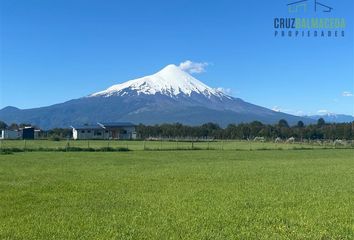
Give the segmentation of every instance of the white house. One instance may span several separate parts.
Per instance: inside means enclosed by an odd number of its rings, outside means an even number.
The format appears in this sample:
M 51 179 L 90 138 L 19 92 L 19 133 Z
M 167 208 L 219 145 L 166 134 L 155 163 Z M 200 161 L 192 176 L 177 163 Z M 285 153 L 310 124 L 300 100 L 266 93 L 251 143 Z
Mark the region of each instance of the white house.
M 5 139 L 20 139 L 22 136 L 21 132 L 16 130 L 12 130 L 4 129 L 6 130 L 1 130 L 0 133 L 0 139 L 4 140 Z
M 73 132 L 73 139 L 78 140 L 82 140 L 95 139 L 99 140 L 110 139 L 136 139 L 136 134 L 135 125 L 131 123 L 127 122 L 119 122 L 115 123 L 99 123 L 91 125 L 72 126 Z

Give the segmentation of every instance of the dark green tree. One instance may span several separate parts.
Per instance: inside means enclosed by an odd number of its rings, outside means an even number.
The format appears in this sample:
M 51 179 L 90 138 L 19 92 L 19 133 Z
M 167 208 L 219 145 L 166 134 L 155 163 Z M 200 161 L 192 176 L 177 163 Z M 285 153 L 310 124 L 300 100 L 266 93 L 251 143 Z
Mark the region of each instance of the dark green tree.
M 278 123 L 278 126 L 281 128 L 289 128 L 289 124 L 288 123 L 285 119 L 281 119 Z
M 298 121 L 297 126 L 299 128 L 303 128 L 305 125 L 303 121 Z
M 14 123 L 12 123 L 8 128 L 11 130 L 18 130 L 19 128 L 18 124 Z
M 317 126 L 321 128 L 322 127 L 326 124 L 324 119 L 323 118 L 319 118 L 321 119 L 318 119 L 317 124 Z
M 0 129 L 7 129 L 8 126 L 5 122 L 1 121 L 0 122 Z

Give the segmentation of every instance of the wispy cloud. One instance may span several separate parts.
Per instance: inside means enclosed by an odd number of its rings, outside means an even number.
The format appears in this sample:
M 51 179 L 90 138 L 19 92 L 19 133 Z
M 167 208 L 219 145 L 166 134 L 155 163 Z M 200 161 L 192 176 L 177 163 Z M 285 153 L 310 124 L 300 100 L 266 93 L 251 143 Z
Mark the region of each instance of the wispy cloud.
M 219 87 L 215 89 L 217 90 L 224 93 L 224 94 L 231 95 L 233 94 L 233 92 L 231 88 L 227 88 Z
M 275 106 L 271 109 L 276 112 L 280 112 L 281 110 L 281 108 L 279 106 Z
M 297 116 L 302 116 L 307 115 L 301 110 L 285 109 L 279 106 L 275 106 L 271 109 L 276 112 L 281 112 Z
M 180 63 L 179 68 L 184 71 L 188 72 L 192 74 L 197 74 L 202 73 L 206 71 L 205 68 L 210 65 L 209 63 L 205 62 L 193 62 L 189 60 L 183 61 L 185 62 Z
M 328 110 L 322 109 L 323 110 L 319 110 L 318 109 L 317 114 L 322 115 L 326 115 L 331 114 L 333 113 Z
M 344 91 L 342 94 L 343 97 L 353 97 L 353 93 L 352 93 L 348 91 Z

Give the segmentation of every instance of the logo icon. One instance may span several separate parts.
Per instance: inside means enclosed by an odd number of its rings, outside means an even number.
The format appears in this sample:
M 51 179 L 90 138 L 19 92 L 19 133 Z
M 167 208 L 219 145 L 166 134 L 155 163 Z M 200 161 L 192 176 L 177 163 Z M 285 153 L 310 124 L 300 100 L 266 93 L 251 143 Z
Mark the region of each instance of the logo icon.
M 315 12 L 320 12 L 318 11 L 329 13 L 333 10 L 333 8 L 320 2 L 317 0 L 302 0 L 298 1 L 287 4 L 289 13 L 306 12 L 307 12 L 308 9 L 310 5 L 314 11 Z M 311 3 L 312 1 L 312 5 Z

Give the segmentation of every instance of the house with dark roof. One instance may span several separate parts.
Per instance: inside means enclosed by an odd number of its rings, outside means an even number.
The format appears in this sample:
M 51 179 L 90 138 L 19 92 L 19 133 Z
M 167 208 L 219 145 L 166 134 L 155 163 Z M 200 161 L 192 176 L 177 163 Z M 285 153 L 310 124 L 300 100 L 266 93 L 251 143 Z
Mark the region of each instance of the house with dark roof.
M 20 130 L 22 135 L 22 139 L 27 140 L 31 140 L 35 139 L 35 128 L 30 126 L 26 126 L 28 127 L 25 127 L 21 129 Z
M 0 138 L 1 140 L 6 139 L 16 139 L 31 140 L 39 138 L 37 137 L 39 136 L 34 133 L 37 131 L 34 127 L 30 126 L 28 126 L 18 129 L 15 130 L 7 129 L 0 130 Z
M 72 126 L 73 132 L 73 139 L 78 140 L 87 140 L 91 139 L 102 140 L 123 140 L 136 139 L 136 127 L 133 123 L 125 122 L 112 122 L 110 123 L 100 123 L 88 125 Z

